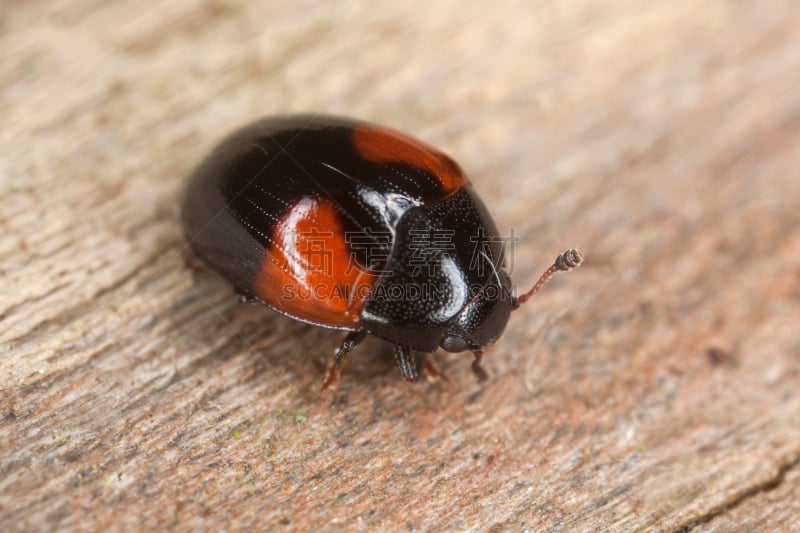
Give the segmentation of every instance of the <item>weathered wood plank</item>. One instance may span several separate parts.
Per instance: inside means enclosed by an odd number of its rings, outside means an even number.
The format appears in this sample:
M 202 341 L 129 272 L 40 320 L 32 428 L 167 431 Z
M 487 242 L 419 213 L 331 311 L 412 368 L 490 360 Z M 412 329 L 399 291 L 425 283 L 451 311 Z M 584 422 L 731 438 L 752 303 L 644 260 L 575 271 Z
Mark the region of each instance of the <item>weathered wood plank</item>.
M 0 530 L 286 527 L 290 529 L 653 530 L 800 530 L 797 505 L 800 434 L 800 15 L 793 2 L 552 2 L 333 3 L 313 7 L 295 2 L 181 1 L 143 8 L 141 3 L 82 1 L 6 3 L 0 15 L 0 284 Z M 366 342 L 349 359 L 339 388 L 323 403 L 315 398 L 327 359 L 341 335 L 296 324 L 260 307 L 239 305 L 226 283 L 208 272 L 191 272 L 176 210 L 187 173 L 219 136 L 257 115 L 311 110 L 347 114 L 396 126 L 447 150 L 466 168 L 501 226 L 523 238 L 513 256 L 513 276 L 524 288 L 565 246 L 581 246 L 588 258 L 585 268 L 556 280 L 515 314 L 503 340 L 485 359 L 492 381 L 476 385 L 465 357 L 439 354 L 434 358 L 455 384 L 450 391 L 436 383 L 404 384 L 381 342 Z

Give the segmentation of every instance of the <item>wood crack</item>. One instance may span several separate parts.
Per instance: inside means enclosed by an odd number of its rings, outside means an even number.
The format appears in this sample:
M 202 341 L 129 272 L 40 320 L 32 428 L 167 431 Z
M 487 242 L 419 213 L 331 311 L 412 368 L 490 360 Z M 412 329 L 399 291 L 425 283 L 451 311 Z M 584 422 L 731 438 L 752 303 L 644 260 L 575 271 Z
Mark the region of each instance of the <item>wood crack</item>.
M 751 498 L 760 494 L 774 490 L 781 485 L 784 481 L 788 472 L 800 464 L 800 454 L 798 454 L 777 468 L 775 475 L 750 488 L 726 502 L 713 508 L 706 513 L 698 517 L 675 529 L 673 533 L 686 533 L 693 530 L 698 526 L 708 523 L 715 518 L 728 512 L 742 504 Z

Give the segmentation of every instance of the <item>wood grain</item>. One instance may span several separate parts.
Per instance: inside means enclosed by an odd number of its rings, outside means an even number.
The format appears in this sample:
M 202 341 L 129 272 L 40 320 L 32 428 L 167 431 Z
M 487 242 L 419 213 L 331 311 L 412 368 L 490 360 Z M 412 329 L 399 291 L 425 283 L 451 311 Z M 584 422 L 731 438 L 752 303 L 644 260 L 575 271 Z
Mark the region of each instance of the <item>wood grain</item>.
M 172 2 L 41 1 L 4 4 L 0 16 L 0 339 L 0 529 L 7 531 L 261 528 L 275 530 L 800 531 L 798 500 L 800 449 L 800 12 L 792 0 L 559 2 L 262 2 L 185 0 Z M 367 342 L 349 357 L 339 388 L 325 401 L 315 399 L 328 357 L 342 336 L 292 322 L 260 307 L 238 305 L 229 285 L 211 273 L 191 270 L 177 211 L 187 173 L 223 134 L 256 116 L 303 111 L 340 113 L 394 126 L 444 149 L 463 165 L 502 227 L 522 238 L 513 253 L 513 277 L 524 290 L 562 249 L 576 245 L 587 253 L 586 267 L 554 280 L 512 317 L 507 333 L 485 359 L 492 378 L 482 387 L 473 382 L 466 354 L 433 356 L 455 385 L 403 383 L 382 342 Z

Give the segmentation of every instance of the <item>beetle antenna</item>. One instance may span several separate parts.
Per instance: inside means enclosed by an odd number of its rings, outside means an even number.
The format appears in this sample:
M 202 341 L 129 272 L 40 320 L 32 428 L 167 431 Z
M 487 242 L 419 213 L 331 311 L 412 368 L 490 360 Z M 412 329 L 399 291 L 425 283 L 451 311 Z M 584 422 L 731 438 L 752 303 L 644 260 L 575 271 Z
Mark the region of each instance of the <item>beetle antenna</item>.
M 576 268 L 582 264 L 584 257 L 583 253 L 576 249 L 568 249 L 557 257 L 554 262 L 540 277 L 534 286 L 527 292 L 514 299 L 515 309 L 525 302 L 538 291 L 543 286 L 545 282 L 557 272 L 561 271 L 565 272 Z

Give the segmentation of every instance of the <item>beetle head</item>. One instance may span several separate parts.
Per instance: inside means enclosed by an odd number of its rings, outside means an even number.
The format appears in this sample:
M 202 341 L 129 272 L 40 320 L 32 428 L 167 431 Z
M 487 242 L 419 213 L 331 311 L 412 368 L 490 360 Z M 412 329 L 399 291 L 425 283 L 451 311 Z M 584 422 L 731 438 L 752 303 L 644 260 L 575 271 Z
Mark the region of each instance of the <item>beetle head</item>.
M 517 297 L 511 295 L 511 280 L 507 273 L 500 269 L 495 269 L 494 274 L 469 302 L 450 325 L 440 344 L 444 350 L 455 353 L 469 350 L 476 354 L 476 362 L 480 360 L 481 348 L 495 343 L 505 329 L 511 313 L 538 291 L 545 282 L 555 273 L 560 271 L 565 272 L 580 266 L 584 258 L 583 253 L 576 249 L 569 249 L 558 256 L 554 262 L 541 276 L 533 288 Z
M 440 347 L 449 352 L 455 353 L 469 350 L 474 351 L 479 350 L 484 346 L 494 344 L 502 334 L 508 322 L 511 311 L 517 306 L 516 301 L 511 292 L 511 280 L 506 272 L 498 269 L 495 275 L 491 276 L 489 280 L 466 305 L 449 326 L 446 333 L 440 342 Z

